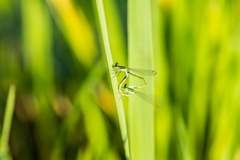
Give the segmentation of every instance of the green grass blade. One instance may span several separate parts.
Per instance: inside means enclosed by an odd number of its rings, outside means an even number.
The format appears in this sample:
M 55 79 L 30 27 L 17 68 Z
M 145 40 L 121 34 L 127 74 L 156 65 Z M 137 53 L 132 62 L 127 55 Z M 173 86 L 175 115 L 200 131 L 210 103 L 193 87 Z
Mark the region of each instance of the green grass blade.
M 151 1 L 147 0 L 128 0 L 128 16 L 129 52 L 129 67 L 135 68 L 146 69 L 153 69 L 153 61 L 151 25 Z M 153 160 L 155 156 L 155 151 L 154 144 L 155 140 L 154 133 L 154 107 L 143 100 L 136 96 L 131 96 L 129 102 L 129 125 L 131 158 L 134 160 Z M 150 94 L 154 94 L 153 77 L 146 77 L 145 78 L 147 86 L 141 89 L 141 92 L 149 93 Z M 139 81 L 136 78 L 130 77 L 129 85 L 138 85 Z
M 118 95 L 118 82 L 116 77 L 112 78 L 111 79 L 111 81 L 113 89 L 114 97 L 116 105 L 119 121 L 121 133 L 124 144 L 125 151 L 125 155 L 127 159 L 130 159 L 129 152 L 129 148 L 127 132 L 126 122 L 123 104 L 122 105 L 122 100 L 119 100 L 120 96 L 121 97 L 119 93 Z M 113 62 L 111 54 L 110 44 L 109 43 L 108 34 L 105 16 L 103 3 L 102 0 L 96 0 L 96 3 L 99 16 L 100 25 L 102 33 L 104 45 L 106 52 L 107 61 L 108 65 L 108 69 L 111 70 L 112 68 Z M 111 77 L 111 73 L 110 76 Z
M 55 74 L 54 69 L 54 56 L 52 51 L 53 47 L 52 39 L 53 37 L 52 24 L 50 16 L 46 5 L 44 1 L 39 0 L 31 1 L 25 0 L 21 0 L 22 26 L 22 41 L 24 64 L 25 70 L 31 77 L 32 88 L 34 100 L 34 107 L 38 108 L 36 114 L 36 120 L 34 124 L 35 127 L 34 134 L 37 138 L 35 139 L 36 141 L 37 151 L 39 154 L 40 159 L 49 159 L 57 131 L 57 118 L 54 112 L 52 103 L 55 97 L 56 90 L 55 89 L 55 82 L 54 78 Z
M 0 150 L 4 153 L 8 152 L 8 143 L 9 139 L 10 131 L 12 120 L 13 113 L 14 109 L 15 96 L 15 92 L 16 88 L 14 85 L 11 85 L 9 91 L 6 107 L 4 118 L 4 122 L 2 131 L 0 147 Z
M 169 156 L 169 151 L 170 149 L 172 153 L 172 151 L 169 146 L 170 146 L 171 134 L 172 130 L 171 129 L 171 124 L 172 120 L 170 107 L 168 107 L 169 105 L 168 89 L 169 85 L 168 74 L 168 69 L 166 56 L 165 27 L 166 23 L 165 21 L 164 12 L 162 11 L 158 1 L 154 0 L 152 0 L 152 24 L 153 42 L 154 64 L 154 69 L 158 72 L 157 76 L 155 80 L 155 93 L 156 95 L 160 95 L 164 101 L 164 106 L 168 106 L 162 108 L 164 109 L 156 110 L 155 119 L 155 151 L 156 149 L 155 159 L 167 160 L 171 158 L 167 157 Z
M 126 47 L 124 33 L 121 22 L 119 13 L 119 9 L 117 5 L 117 2 L 112 0 L 104 0 L 103 2 L 107 25 L 109 39 L 110 41 L 110 45 L 112 53 L 114 53 L 112 56 L 113 59 L 117 59 L 117 62 L 122 65 L 127 65 L 126 51 Z
M 5 154 L 0 151 L 0 159 L 3 160 L 12 160 L 11 156 L 10 158 L 9 155 Z

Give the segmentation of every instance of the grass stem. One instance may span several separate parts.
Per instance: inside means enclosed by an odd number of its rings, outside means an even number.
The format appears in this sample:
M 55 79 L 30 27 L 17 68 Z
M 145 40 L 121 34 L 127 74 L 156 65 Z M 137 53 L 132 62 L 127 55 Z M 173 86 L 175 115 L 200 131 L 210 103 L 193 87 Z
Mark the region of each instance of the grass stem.
M 116 105 L 117 111 L 120 127 L 122 138 L 124 145 L 126 159 L 130 159 L 129 150 L 128 138 L 127 131 L 125 115 L 123 104 L 121 98 L 120 100 L 121 95 L 119 94 L 118 93 L 118 82 L 116 77 L 112 78 L 111 79 L 111 81 L 113 89 L 114 97 Z M 97 7 L 99 18 L 100 23 L 100 27 L 102 32 L 103 39 L 108 66 L 108 69 L 111 70 L 112 68 L 113 62 L 111 52 L 110 45 L 109 41 L 107 28 L 105 15 L 104 10 L 104 8 L 102 0 L 96 0 Z M 110 76 L 111 77 L 111 74 L 109 72 Z
M 15 94 L 16 87 L 13 85 L 10 86 L 10 87 L 8 96 L 7 101 L 5 113 L 4 118 L 3 128 L 2 131 L 0 145 L 0 150 L 4 153 L 8 152 L 8 143 L 10 134 L 10 130 L 12 121 L 12 118 L 14 110 Z

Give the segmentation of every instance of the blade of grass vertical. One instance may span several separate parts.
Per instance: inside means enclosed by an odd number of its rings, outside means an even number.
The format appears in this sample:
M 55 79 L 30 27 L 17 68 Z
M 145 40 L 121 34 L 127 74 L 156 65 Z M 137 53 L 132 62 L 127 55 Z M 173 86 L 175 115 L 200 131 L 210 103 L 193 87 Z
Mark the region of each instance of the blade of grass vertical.
M 3 131 L 2 129 L 1 140 L 0 149 L 3 153 L 7 153 L 8 151 L 8 143 L 9 139 L 10 131 L 12 120 L 13 113 L 14 109 L 15 96 L 15 92 L 16 88 L 14 85 L 11 85 L 9 91 L 6 107 L 4 118 Z
M 124 32 L 121 24 L 120 15 L 118 11 L 119 8 L 117 6 L 116 1 L 112 0 L 104 0 L 103 2 L 107 25 L 108 32 L 110 43 L 111 50 L 114 54 L 112 56 L 113 59 L 117 59 L 120 65 L 127 65 L 126 63 L 127 58 L 126 57 L 126 47 L 124 33 L 122 32 Z
M 57 128 L 58 124 L 56 115 L 54 112 L 52 105 L 55 96 L 54 75 L 54 63 L 52 51 L 52 24 L 50 16 L 46 5 L 44 1 L 40 0 L 31 1 L 27 0 L 21 0 L 22 26 L 22 41 L 24 60 L 24 66 L 26 71 L 30 73 L 32 81 L 32 87 L 34 99 L 34 107 L 37 107 L 35 126 L 34 131 L 37 148 L 39 155 L 40 159 L 49 159 L 54 140 L 57 133 Z
M 164 106 L 168 106 L 168 92 L 167 94 L 169 84 L 168 83 L 168 70 L 167 66 L 165 40 L 164 42 L 165 30 L 166 22 L 163 10 L 160 7 L 159 2 L 155 0 L 151 0 L 152 20 L 152 33 L 155 33 L 152 35 L 153 39 L 153 43 L 154 65 L 154 69 L 158 71 L 157 78 L 156 76 L 155 83 L 155 91 L 156 95 L 160 95 L 163 98 L 164 102 Z M 155 150 L 157 151 L 155 155 L 155 159 L 168 160 L 169 158 L 169 149 L 171 134 L 171 123 L 172 121 L 170 107 L 164 107 L 164 109 L 158 110 L 156 110 L 155 119 Z
M 128 0 L 128 16 L 129 56 L 129 67 L 135 68 L 146 69 L 153 69 L 153 54 L 152 50 L 151 19 L 151 0 Z M 153 160 L 155 155 L 154 140 L 155 142 L 154 133 L 154 106 L 151 105 L 140 99 L 136 96 L 131 96 L 129 102 L 129 122 L 130 144 L 131 158 L 134 160 Z M 144 77 L 148 86 L 141 88 L 141 92 L 149 93 L 154 95 L 153 77 Z M 136 78 L 130 77 L 129 85 L 136 85 L 140 82 Z
M 123 106 L 122 102 L 123 101 L 118 99 L 121 97 L 118 93 L 118 82 L 116 77 L 112 78 L 111 79 L 111 81 L 113 89 L 114 97 L 116 105 L 119 121 L 121 133 L 124 145 L 126 159 L 130 159 L 129 152 L 129 148 L 127 131 L 125 115 Z M 110 46 L 108 37 L 108 33 L 107 28 L 105 16 L 103 3 L 102 0 L 96 0 L 96 3 L 99 16 L 100 26 L 102 33 L 104 45 L 106 52 L 105 51 L 108 65 L 108 69 L 111 70 L 112 68 L 113 63 L 112 59 Z M 111 74 L 109 75 L 111 76 Z

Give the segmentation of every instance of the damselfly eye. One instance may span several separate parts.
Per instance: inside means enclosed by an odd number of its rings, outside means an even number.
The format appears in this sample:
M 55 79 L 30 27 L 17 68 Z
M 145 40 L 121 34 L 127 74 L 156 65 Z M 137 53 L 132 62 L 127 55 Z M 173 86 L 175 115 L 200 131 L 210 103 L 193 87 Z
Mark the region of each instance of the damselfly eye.
M 117 64 L 116 62 L 115 67 L 118 67 L 118 63 Z
M 124 88 L 127 88 L 127 84 L 126 85 L 125 83 Z

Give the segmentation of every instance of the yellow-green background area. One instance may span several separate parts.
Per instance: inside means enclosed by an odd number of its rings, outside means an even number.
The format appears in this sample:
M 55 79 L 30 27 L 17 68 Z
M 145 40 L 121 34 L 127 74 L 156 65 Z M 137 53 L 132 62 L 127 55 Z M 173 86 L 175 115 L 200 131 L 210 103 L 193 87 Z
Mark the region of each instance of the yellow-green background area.
M 0 133 L 2 133 L 4 115 L 7 98 L 10 85 L 14 84 L 16 88 L 15 110 L 13 116 L 9 142 L 9 150 L 5 153 L 0 152 L 0 159 L 33 160 L 77 160 L 118 160 L 125 159 L 124 151 L 106 58 L 95 0 L 0 0 L 0 127 Z M 240 16 L 240 2 L 236 0 L 151 0 L 151 22 L 152 42 L 147 44 L 152 46 L 153 57 L 152 66 L 158 73 L 154 78 L 154 85 L 155 94 L 160 96 L 165 102 L 161 109 L 155 108 L 154 115 L 154 133 L 153 137 L 144 137 L 143 141 L 154 140 L 155 151 L 147 151 L 155 154 L 155 160 L 240 160 L 240 154 Z M 134 23 L 129 22 L 129 15 L 134 6 L 132 0 L 129 8 L 127 0 L 103 0 L 113 61 L 126 66 L 130 64 L 140 66 L 135 59 L 130 59 L 128 46 L 129 42 L 128 27 L 134 27 Z M 131 107 L 128 103 L 129 98 L 122 98 L 129 132 L 129 120 L 134 113 L 128 114 Z M 142 14 L 136 15 L 142 11 L 134 11 L 134 16 L 130 20 L 137 21 L 141 20 Z M 131 148 L 138 144 L 130 140 L 138 132 L 131 132 L 129 138 Z M 119 83 L 124 75 L 121 73 L 118 79 Z M 135 35 L 144 33 L 135 31 Z M 133 42 L 135 37 L 131 37 Z M 136 149 L 134 154 L 138 154 Z

